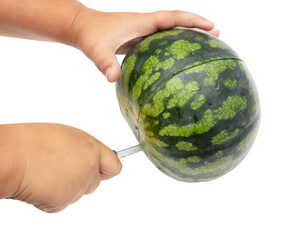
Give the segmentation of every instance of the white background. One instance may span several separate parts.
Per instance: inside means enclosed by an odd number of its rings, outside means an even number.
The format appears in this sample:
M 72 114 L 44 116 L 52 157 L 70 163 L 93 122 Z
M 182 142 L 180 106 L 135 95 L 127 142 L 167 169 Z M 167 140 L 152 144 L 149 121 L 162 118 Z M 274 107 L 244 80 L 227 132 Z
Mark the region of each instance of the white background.
M 83 198 L 60 213 L 46 214 L 25 203 L 9 200 L 0 200 L 0 239 L 143 239 L 238 239 L 308 239 L 308 202 L 307 191 L 308 179 L 307 148 L 308 120 L 306 112 L 308 107 L 307 50 L 308 43 L 307 30 L 308 18 L 304 0 L 282 1 L 197 0 L 183 1 L 142 1 L 138 0 L 122 1 L 106 1 L 82 0 L 87 6 L 104 11 L 133 11 L 146 12 L 164 9 L 180 9 L 194 12 L 214 21 L 221 32 L 221 39 L 232 47 L 245 61 L 258 87 L 262 108 L 262 122 L 257 140 L 245 160 L 235 169 L 221 178 L 208 182 L 193 184 L 176 181 L 162 174 L 142 153 L 123 159 L 123 169 L 121 174 L 112 180 L 102 182 L 96 192 Z M 119 111 L 114 84 L 110 84 L 88 59 L 76 49 L 58 44 L 0 37 L 0 123 L 41 122 L 51 122 L 67 124 L 86 131 L 113 149 L 122 149 L 138 143 Z

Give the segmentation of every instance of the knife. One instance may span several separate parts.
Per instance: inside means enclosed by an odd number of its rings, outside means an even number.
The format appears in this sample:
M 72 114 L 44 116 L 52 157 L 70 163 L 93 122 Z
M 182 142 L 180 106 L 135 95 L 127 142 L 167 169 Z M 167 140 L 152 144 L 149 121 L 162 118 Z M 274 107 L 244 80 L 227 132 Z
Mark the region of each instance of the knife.
M 141 146 L 139 145 L 135 145 L 137 146 L 134 146 L 118 151 L 113 150 L 115 153 L 119 158 L 123 158 L 125 157 L 136 153 L 142 151 Z

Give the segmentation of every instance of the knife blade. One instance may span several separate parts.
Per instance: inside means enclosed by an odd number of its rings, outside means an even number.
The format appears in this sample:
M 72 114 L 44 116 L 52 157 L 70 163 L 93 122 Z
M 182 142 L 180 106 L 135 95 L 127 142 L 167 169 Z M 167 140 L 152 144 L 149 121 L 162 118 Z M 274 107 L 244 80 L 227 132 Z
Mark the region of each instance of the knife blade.
M 123 158 L 125 157 L 136 153 L 142 151 L 141 146 L 139 145 L 135 145 L 137 146 L 134 146 L 118 151 L 113 150 L 115 153 L 119 158 Z

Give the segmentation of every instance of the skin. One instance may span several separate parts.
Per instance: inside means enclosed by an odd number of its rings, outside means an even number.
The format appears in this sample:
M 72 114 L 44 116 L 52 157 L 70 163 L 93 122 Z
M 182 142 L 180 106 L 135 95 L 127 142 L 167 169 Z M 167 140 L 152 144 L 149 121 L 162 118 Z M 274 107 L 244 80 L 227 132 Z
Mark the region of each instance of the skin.
M 120 161 L 113 151 L 93 137 L 81 130 L 61 124 L 37 123 L 30 123 L 26 124 L 0 124 L 0 198 L 8 197 L 26 202 L 33 205 L 39 209 L 49 213 L 58 212 L 75 202 L 85 194 L 92 193 L 99 185 L 101 181 L 108 179 L 120 173 L 122 166 Z M 220 32 L 214 28 L 214 24 L 203 17 L 185 11 L 161 11 L 150 13 L 112 13 L 102 12 L 88 8 L 79 2 L 71 0 L 0 0 L 0 35 L 5 36 L 63 43 L 81 50 L 111 82 L 115 82 L 120 76 L 120 66 L 116 58 L 116 54 L 125 54 L 141 37 L 163 29 L 168 29 L 177 27 L 196 28 L 210 33 L 218 37 Z

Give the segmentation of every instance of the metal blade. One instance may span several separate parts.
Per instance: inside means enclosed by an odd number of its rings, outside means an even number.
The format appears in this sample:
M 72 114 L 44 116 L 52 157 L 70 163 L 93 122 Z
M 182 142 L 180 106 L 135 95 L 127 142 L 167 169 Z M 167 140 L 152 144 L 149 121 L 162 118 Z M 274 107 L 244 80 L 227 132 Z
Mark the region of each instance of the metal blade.
M 123 158 L 125 157 L 141 151 L 143 150 L 141 149 L 140 145 L 138 145 L 125 149 L 121 150 L 116 152 L 117 151 L 114 151 L 117 155 L 119 158 Z

